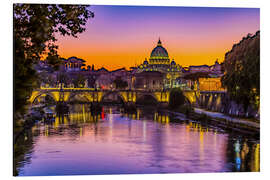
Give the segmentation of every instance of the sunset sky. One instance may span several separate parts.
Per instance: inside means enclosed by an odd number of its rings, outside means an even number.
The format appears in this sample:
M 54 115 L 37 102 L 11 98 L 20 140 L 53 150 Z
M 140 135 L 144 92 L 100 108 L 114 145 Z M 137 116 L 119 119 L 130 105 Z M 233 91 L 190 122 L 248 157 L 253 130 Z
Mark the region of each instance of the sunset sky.
M 260 29 L 260 12 L 258 8 L 210 8 L 172 7 L 122 6 L 99 6 L 95 5 L 88 8 L 95 13 L 95 17 L 89 20 L 85 32 L 80 34 L 78 38 L 68 37 L 58 37 L 59 53 L 62 57 L 67 58 L 72 56 L 76 56 L 85 60 L 87 65 L 95 64 L 95 68 L 104 67 L 111 70 L 123 67 L 128 68 L 132 66 L 141 64 L 145 58 L 149 59 L 152 49 L 156 46 L 159 36 L 163 45 L 167 49 L 170 58 L 175 60 L 177 64 L 183 66 L 209 64 L 210 65 L 214 63 L 217 58 L 220 62 L 224 60 L 225 53 L 231 49 L 233 44 L 237 43 L 245 36 L 249 33 L 253 34 Z

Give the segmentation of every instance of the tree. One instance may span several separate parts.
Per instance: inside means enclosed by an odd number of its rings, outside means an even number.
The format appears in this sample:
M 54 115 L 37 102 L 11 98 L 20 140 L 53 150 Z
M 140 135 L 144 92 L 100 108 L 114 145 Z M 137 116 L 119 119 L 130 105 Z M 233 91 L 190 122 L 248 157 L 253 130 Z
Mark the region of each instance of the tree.
M 60 55 L 54 54 L 56 55 L 49 53 L 45 60 L 50 67 L 55 71 L 58 71 L 63 62 L 59 56 Z
M 55 5 L 43 4 L 45 5 L 37 4 L 14 4 L 13 9 L 14 16 L 13 17 L 14 31 L 13 35 L 14 43 L 14 75 L 15 113 L 18 114 L 24 114 L 27 100 L 30 96 L 33 89 L 38 87 L 36 71 L 33 67 L 33 65 L 42 59 L 46 54 L 53 57 L 57 57 L 57 45 L 55 44 L 57 40 L 55 36 L 58 33 L 64 36 L 66 35 L 76 37 L 78 36 L 76 35 L 85 31 L 85 26 L 88 19 L 94 17 L 93 12 L 89 11 L 85 5 Z
M 246 112 L 250 104 L 255 108 L 259 108 L 260 84 L 260 32 L 258 31 L 253 37 L 249 34 L 245 37 L 237 44 L 233 46 L 232 50 L 226 53 L 225 57 L 224 66 L 225 74 L 222 78 L 222 85 L 227 88 L 227 91 L 230 97 L 238 103 L 243 105 Z
M 184 105 L 185 101 L 185 97 L 183 93 L 180 88 L 173 88 L 172 90 L 171 88 L 169 99 L 169 108 L 174 109 L 175 109 L 181 106 L 182 105 Z

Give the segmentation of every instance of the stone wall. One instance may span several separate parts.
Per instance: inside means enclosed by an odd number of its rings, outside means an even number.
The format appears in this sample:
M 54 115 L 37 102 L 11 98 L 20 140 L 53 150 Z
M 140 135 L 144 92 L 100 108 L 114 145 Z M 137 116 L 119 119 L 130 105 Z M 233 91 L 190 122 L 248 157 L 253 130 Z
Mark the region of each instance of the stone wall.
M 260 114 L 259 109 L 255 109 L 250 106 L 249 106 L 247 111 L 245 114 L 244 110 L 243 105 L 239 104 L 232 100 L 230 98 L 226 93 L 212 92 L 210 93 L 201 93 L 198 99 L 200 101 L 196 104 L 198 104 L 198 107 L 212 111 L 220 112 L 225 114 L 237 116 L 242 117 L 252 117 L 259 118 Z

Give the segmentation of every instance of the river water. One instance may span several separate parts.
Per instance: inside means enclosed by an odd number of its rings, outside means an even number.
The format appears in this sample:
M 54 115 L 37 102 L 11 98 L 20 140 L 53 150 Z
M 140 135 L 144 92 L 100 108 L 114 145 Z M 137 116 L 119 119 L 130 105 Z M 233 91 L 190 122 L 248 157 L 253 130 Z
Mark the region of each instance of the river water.
M 154 110 L 138 109 L 136 113 L 132 114 L 125 114 L 119 107 L 103 107 L 102 113 L 95 115 L 91 115 L 88 105 L 74 105 L 70 107 L 70 115 L 57 116 L 53 122 L 39 122 L 32 129 L 30 133 L 25 134 L 23 146 L 24 144 L 26 151 L 24 155 L 18 162 L 16 166 L 19 176 L 68 175 L 114 174 L 135 174 L 158 173 L 181 173 L 216 172 L 255 171 L 259 171 L 260 148 L 259 141 L 250 137 L 231 132 L 227 132 L 217 128 L 204 125 L 194 121 L 188 121 L 179 119 L 167 113 L 161 113 Z

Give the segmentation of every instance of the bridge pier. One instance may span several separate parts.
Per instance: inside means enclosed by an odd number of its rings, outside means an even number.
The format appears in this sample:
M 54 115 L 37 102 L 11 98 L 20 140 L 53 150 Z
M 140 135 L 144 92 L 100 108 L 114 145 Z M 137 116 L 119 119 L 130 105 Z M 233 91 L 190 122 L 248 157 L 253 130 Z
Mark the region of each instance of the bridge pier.
M 124 106 L 124 111 L 128 113 L 136 113 L 137 112 L 137 108 L 135 102 L 131 101 L 124 103 L 123 108 Z
M 199 104 L 201 108 L 205 108 L 209 110 L 216 111 L 221 111 L 222 107 L 222 102 L 224 101 L 225 93 L 227 92 L 221 91 L 223 92 L 215 91 L 210 91 L 202 92 L 201 90 L 199 100 L 200 100 Z

